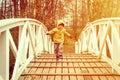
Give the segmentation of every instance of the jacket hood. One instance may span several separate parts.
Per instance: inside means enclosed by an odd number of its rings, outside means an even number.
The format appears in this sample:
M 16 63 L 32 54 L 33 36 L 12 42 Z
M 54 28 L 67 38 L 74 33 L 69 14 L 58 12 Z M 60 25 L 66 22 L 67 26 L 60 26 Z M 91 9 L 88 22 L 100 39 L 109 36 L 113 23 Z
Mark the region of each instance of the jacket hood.
M 60 24 L 64 24 L 64 21 L 62 20 L 58 20 L 57 22 L 57 26 Z

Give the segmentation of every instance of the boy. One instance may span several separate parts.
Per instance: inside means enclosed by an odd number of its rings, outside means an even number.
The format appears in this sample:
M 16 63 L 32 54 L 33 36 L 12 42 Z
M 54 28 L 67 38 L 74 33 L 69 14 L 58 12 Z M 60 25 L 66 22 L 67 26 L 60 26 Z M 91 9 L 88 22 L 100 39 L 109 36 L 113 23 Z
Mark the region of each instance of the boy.
M 58 58 L 62 59 L 64 57 L 62 56 L 63 50 L 64 36 L 65 35 L 69 36 L 71 39 L 71 35 L 67 32 L 66 33 L 66 29 L 64 27 L 64 22 L 61 20 L 59 20 L 57 24 L 57 27 L 53 29 L 48 32 L 47 31 L 47 35 L 53 35 L 54 49 L 56 56 L 56 60 L 60 59 Z

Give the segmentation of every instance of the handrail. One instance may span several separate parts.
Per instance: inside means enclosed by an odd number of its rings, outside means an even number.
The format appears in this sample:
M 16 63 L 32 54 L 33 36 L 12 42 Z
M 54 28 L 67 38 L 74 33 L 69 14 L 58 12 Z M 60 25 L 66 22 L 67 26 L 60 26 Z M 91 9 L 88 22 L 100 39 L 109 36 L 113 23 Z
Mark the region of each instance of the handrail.
M 81 33 L 78 40 L 75 44 L 75 50 L 76 54 L 79 54 L 85 51 L 90 52 L 95 53 L 95 55 L 98 55 L 98 59 L 102 59 L 106 60 L 112 67 L 114 71 L 115 69 L 120 75 L 120 56 L 119 52 L 120 54 L 120 48 L 119 50 L 120 46 L 120 18 L 102 18 L 104 19 L 100 19 L 87 24 L 86 26 Z
M 15 64 L 11 80 L 17 80 L 23 71 L 33 58 L 37 57 L 37 55 L 45 52 L 46 50 L 49 53 L 53 53 L 53 43 L 49 36 L 46 35 L 47 28 L 40 22 L 34 19 L 17 18 L 12 18 L 10 19 L 0 20 L 0 48 L 1 54 L 0 58 L 3 60 L 0 60 L 0 75 L 3 80 L 9 80 L 9 65 L 9 51 L 11 50 L 14 55 L 15 59 Z M 18 38 L 18 46 L 15 45 L 15 42 L 10 31 L 10 30 L 14 28 L 19 28 L 18 33 L 19 31 Z

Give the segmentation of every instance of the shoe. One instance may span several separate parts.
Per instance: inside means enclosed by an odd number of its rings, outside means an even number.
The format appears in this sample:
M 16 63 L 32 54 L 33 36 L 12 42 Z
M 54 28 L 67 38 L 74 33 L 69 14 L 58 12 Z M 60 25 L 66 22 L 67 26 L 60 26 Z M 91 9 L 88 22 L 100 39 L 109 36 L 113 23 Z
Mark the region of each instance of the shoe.
M 59 56 L 56 56 L 56 61 L 60 60 L 59 59 Z
M 56 61 L 60 60 L 58 59 L 60 58 L 56 58 Z
M 61 55 L 58 56 L 60 57 L 58 58 L 63 59 L 63 56 Z

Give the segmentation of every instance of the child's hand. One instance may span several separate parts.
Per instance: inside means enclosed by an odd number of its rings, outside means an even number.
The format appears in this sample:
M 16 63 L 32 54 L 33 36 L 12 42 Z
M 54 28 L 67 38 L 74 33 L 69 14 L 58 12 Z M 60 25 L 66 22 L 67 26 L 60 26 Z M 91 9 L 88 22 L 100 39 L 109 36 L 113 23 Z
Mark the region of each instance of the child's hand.
M 46 35 L 50 35 L 47 31 Z

